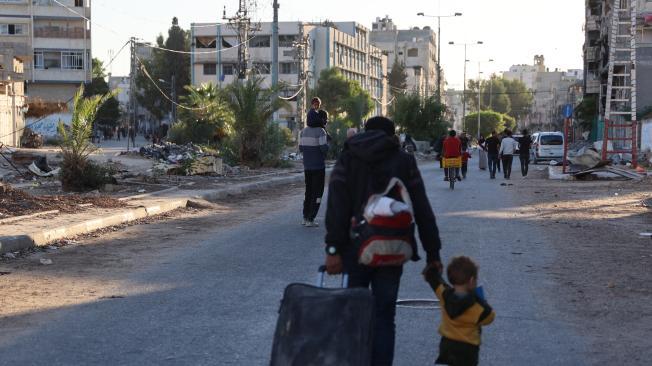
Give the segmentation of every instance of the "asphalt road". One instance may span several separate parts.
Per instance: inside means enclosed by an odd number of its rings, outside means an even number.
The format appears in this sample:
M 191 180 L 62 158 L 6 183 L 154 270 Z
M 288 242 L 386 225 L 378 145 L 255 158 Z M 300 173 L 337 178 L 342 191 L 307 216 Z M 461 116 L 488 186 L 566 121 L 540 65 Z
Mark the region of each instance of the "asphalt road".
M 218 231 L 206 228 L 191 235 L 198 245 L 177 250 L 154 265 L 144 267 L 130 275 L 123 292 L 131 293 L 129 286 L 140 290 L 138 294 L 22 316 L 13 327 L 0 331 L 0 365 L 264 365 L 268 363 L 278 307 L 284 287 L 291 282 L 315 282 L 317 266 L 323 261 L 323 228 L 310 229 L 299 226 L 301 201 L 297 200 L 231 229 Z M 588 365 L 589 345 L 581 327 L 572 316 L 556 311 L 555 289 L 559 286 L 543 271 L 557 256 L 547 244 L 551 239 L 536 224 L 518 219 L 518 209 L 508 187 L 499 186 L 503 179 L 493 181 L 473 167 L 468 179 L 450 192 L 437 169 L 426 165 L 423 170 L 430 199 L 435 209 L 444 245 L 442 255 L 445 260 L 457 254 L 471 255 L 480 265 L 480 281 L 498 314 L 495 323 L 483 330 L 482 365 Z M 400 309 L 397 318 L 396 366 L 432 365 L 437 353 L 439 310 Z M 419 275 L 423 263 L 407 265 L 403 278 L 400 298 L 435 298 Z M 519 175 L 515 170 L 512 182 L 518 185 Z M 184 234 L 174 239 L 183 244 Z

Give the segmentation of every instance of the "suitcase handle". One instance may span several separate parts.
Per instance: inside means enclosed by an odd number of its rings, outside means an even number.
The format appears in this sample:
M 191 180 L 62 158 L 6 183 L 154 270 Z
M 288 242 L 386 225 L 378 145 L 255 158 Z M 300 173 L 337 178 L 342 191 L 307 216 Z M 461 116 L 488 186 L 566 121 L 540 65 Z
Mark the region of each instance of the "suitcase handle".
M 321 265 L 318 270 L 318 276 L 317 287 L 323 288 L 324 286 L 325 277 L 326 271 L 326 267 L 325 265 Z M 341 287 L 343 288 L 347 288 L 348 286 L 349 277 L 348 273 L 343 273 L 342 276 Z

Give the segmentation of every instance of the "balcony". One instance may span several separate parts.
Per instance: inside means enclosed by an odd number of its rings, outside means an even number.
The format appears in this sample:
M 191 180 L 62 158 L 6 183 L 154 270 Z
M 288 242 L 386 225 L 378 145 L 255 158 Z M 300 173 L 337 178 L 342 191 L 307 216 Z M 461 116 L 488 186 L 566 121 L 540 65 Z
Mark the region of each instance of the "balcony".
M 51 0 L 34 0 L 34 5 L 33 9 L 35 18 L 56 19 L 56 18 L 69 19 L 82 19 L 81 15 L 87 18 L 91 19 L 91 8 L 87 6 L 80 7 L 75 5 L 75 0 L 58 0 L 63 6 Z M 83 2 L 87 4 L 88 0 Z
M 90 40 L 91 36 L 90 30 L 85 31 L 83 27 L 65 28 L 54 26 L 43 26 L 41 27 L 36 27 L 34 30 L 34 36 L 38 38 L 51 38 L 74 39 L 82 39 L 86 38 Z
M 585 52 L 584 57 L 586 62 L 590 62 L 599 61 L 600 59 L 600 48 L 596 46 L 592 47 L 585 47 Z
M 596 15 L 589 15 L 591 16 L 587 16 L 586 21 L 585 30 L 588 32 L 595 31 L 599 31 L 600 29 L 600 17 Z

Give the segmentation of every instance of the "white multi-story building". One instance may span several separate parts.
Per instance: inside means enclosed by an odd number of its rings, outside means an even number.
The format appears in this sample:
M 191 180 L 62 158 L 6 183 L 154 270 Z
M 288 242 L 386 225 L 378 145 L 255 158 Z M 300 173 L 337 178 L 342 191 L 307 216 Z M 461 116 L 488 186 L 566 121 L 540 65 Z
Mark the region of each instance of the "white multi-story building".
M 381 51 L 369 43 L 368 30 L 355 22 L 333 23 L 326 25 L 319 25 L 296 22 L 279 22 L 279 61 L 278 78 L 279 82 L 289 86 L 285 93 L 288 98 L 298 92 L 303 82 L 302 71 L 307 78 L 308 90 L 313 89 L 322 70 L 333 67 L 338 68 L 347 79 L 356 80 L 377 101 L 375 114 L 384 114 L 386 110 L 386 58 Z M 192 24 L 192 46 L 193 54 L 191 62 L 192 80 L 193 85 L 212 83 L 222 87 L 231 83 L 237 78 L 238 50 L 237 32 L 229 25 Z M 249 68 L 263 78 L 263 86 L 271 87 L 273 74 L 272 61 L 272 22 L 261 23 L 253 38 L 249 40 Z M 280 111 L 277 118 L 278 122 L 285 123 L 292 128 L 301 126 L 307 105 L 302 97 L 301 102 L 302 106 L 297 106 L 298 102 L 291 102 L 291 108 Z M 307 37 L 307 58 L 298 57 L 297 45 L 303 41 Z
M 381 18 L 377 17 L 372 25 L 371 38 L 371 43 L 388 54 L 388 71 L 392 69 L 394 62 L 403 62 L 407 76 L 407 91 L 417 92 L 423 95 L 434 95 L 437 89 L 437 50 L 436 35 L 428 26 L 422 29 L 416 28 L 405 30 L 399 30 L 390 17 Z M 445 83 L 442 75 L 441 85 L 442 95 Z
M 54 103 L 66 102 L 71 99 L 80 84 L 90 81 L 92 69 L 91 60 L 91 30 L 90 25 L 91 11 L 90 0 L 21 0 L 0 0 L 0 48 L 12 49 L 17 58 L 21 59 L 25 64 L 26 93 L 29 99 L 35 98 Z

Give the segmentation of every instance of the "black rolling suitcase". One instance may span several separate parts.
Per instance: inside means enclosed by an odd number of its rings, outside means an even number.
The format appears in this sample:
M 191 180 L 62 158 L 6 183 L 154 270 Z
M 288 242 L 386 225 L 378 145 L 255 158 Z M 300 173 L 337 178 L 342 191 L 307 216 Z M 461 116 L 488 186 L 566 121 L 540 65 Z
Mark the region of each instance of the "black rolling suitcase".
M 270 366 L 367 366 L 371 364 L 371 353 L 373 337 L 374 303 L 370 290 L 363 288 L 347 288 L 348 276 L 342 275 L 342 288 L 324 288 L 324 277 L 325 267 L 320 267 L 318 285 L 292 284 L 286 287 L 281 304 L 274 340 Z

